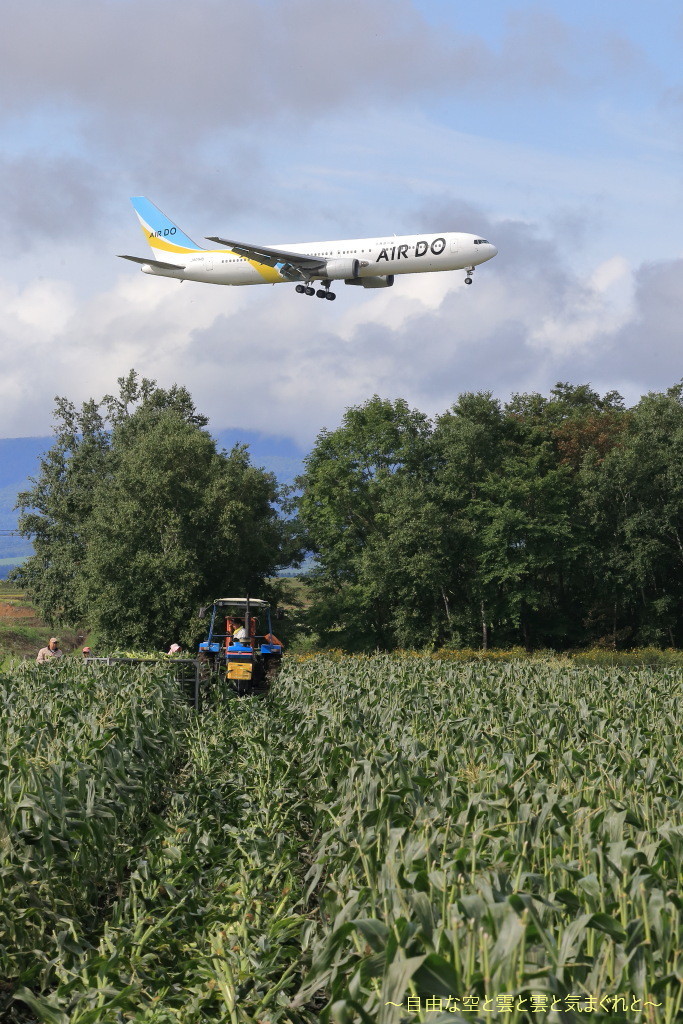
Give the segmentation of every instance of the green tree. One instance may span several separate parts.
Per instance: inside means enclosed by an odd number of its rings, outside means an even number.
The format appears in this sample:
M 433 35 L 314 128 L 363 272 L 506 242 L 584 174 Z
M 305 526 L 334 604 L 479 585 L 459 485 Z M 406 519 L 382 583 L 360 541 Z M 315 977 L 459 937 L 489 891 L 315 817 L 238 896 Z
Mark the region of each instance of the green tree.
M 21 534 L 32 539 L 35 554 L 27 559 L 11 576 L 28 591 L 45 619 L 52 625 L 62 622 L 77 625 L 85 619 L 80 582 L 85 552 L 84 528 L 92 512 L 94 491 L 98 481 L 108 473 L 109 453 L 109 437 L 99 405 L 93 401 L 86 402 L 79 410 L 65 398 L 57 398 L 55 409 L 55 443 L 39 462 L 40 470 L 30 489 L 18 494 L 17 505 L 21 512 L 18 523 Z
M 521 442 L 503 459 L 500 472 L 489 476 L 482 487 L 481 496 L 472 502 L 470 511 L 478 538 L 478 577 L 490 619 L 494 621 L 494 639 L 502 643 L 521 639 L 527 648 L 540 645 L 566 646 L 571 621 L 571 602 L 567 601 L 571 578 L 575 575 L 583 553 L 583 532 L 576 516 L 577 495 L 570 473 L 566 468 L 555 466 L 551 442 L 535 443 L 532 452 Z
M 403 400 L 393 402 L 374 397 L 361 406 L 348 409 L 338 430 L 322 432 L 305 462 L 306 470 L 300 482 L 303 492 L 298 509 L 309 547 L 316 555 L 318 566 L 312 578 L 314 604 L 310 619 L 326 641 L 352 649 L 394 646 L 414 634 L 410 626 L 427 620 L 420 609 L 420 594 L 425 588 L 423 565 L 426 536 L 434 534 L 433 523 L 426 532 L 415 514 L 424 510 L 422 491 L 431 471 L 430 428 L 426 415 L 410 409 Z M 411 602 L 415 609 L 414 615 L 407 613 Z M 410 490 L 414 490 L 421 496 L 415 501 Z
M 585 500 L 597 542 L 606 554 L 605 573 L 610 585 L 603 617 L 605 634 L 613 634 L 614 643 L 683 645 L 683 383 L 665 392 L 648 394 L 629 412 L 619 440 L 602 459 L 585 460 L 582 471 Z
M 629 416 L 616 392 L 601 397 L 587 385 L 557 384 L 548 398 L 538 394 L 515 395 L 505 406 L 487 392 L 465 394 L 432 425 L 424 415 L 402 403 L 374 399 L 347 412 L 339 429 L 321 434 L 307 461 L 299 512 L 318 560 L 311 618 L 326 641 L 357 648 L 454 643 L 567 647 L 604 632 L 604 609 L 611 599 L 615 571 L 603 546 L 596 542 L 596 511 L 591 509 L 586 466 L 600 473 L 608 457 L 622 447 Z
M 443 589 L 446 632 L 456 643 L 488 647 L 492 622 L 499 617 L 494 605 L 498 594 L 487 584 L 481 572 L 483 542 L 482 521 L 472 511 L 486 500 L 489 482 L 498 478 L 505 453 L 508 425 L 500 402 L 490 392 L 468 393 L 461 395 L 450 409 L 436 419 L 433 442 L 436 453 L 436 475 L 437 503 L 444 513 L 444 576 Z
M 478 541 L 477 574 L 496 643 L 522 640 L 526 646 L 568 647 L 584 641 L 591 609 L 604 590 L 604 557 L 595 540 L 583 500 L 582 481 L 577 471 L 585 458 L 599 459 L 619 441 L 624 413 L 622 399 L 615 391 L 601 397 L 587 385 L 556 384 L 548 398 L 534 393 L 514 396 L 504 407 L 497 455 L 482 478 L 479 493 L 469 509 Z
M 33 488 L 20 496 L 22 532 L 34 537 L 36 553 L 18 572 L 19 579 L 30 590 L 48 621 L 87 621 L 105 645 L 159 646 L 174 638 L 193 643 L 199 623 L 192 618 L 199 606 L 225 590 L 257 592 L 263 589 L 265 578 L 281 563 L 283 532 L 274 504 L 277 496 L 274 477 L 251 466 L 245 446 L 236 446 L 230 453 L 218 452 L 186 389 L 175 387 L 166 391 L 132 373 L 119 381 L 119 394 L 85 406 L 81 414 L 61 402 L 57 443 L 45 459 Z M 91 448 L 96 445 L 97 461 L 89 465 L 82 427 L 88 416 L 93 422 Z

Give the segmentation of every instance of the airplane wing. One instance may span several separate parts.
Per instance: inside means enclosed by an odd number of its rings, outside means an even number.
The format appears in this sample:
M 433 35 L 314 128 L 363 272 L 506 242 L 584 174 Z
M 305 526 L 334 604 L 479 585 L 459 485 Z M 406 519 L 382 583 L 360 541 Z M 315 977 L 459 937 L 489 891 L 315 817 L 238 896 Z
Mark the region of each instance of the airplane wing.
M 294 253 L 262 246 L 258 246 L 213 236 L 206 236 L 210 241 L 224 245 L 237 254 L 253 261 L 275 267 L 282 264 L 288 265 L 296 270 L 307 271 L 313 271 L 326 268 L 327 260 L 320 257 Z
M 123 258 L 140 264 L 148 265 L 162 269 L 177 270 L 183 270 L 187 268 L 185 266 L 173 263 L 169 263 L 148 258 L 143 258 L 127 255 L 119 255 L 119 258 Z

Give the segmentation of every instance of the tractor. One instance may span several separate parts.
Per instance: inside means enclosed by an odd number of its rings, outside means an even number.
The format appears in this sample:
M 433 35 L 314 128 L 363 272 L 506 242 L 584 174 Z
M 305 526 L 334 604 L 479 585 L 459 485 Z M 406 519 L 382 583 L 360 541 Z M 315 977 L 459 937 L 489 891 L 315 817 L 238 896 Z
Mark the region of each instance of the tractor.
M 269 603 L 263 600 L 245 597 L 241 598 L 218 598 L 213 602 L 207 639 L 199 644 L 199 656 L 208 666 L 212 674 L 224 674 L 239 695 L 264 687 L 278 672 L 282 657 L 282 642 L 273 634 Z

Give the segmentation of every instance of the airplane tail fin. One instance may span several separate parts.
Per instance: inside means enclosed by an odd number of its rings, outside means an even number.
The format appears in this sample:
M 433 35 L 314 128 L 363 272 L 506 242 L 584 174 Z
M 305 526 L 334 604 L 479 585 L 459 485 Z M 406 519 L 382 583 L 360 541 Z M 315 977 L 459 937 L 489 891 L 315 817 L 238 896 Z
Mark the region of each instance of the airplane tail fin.
M 131 197 L 131 201 L 139 220 L 147 242 L 150 246 L 158 260 L 168 263 L 185 264 L 186 253 L 199 252 L 205 251 L 194 242 L 150 201 L 145 196 Z

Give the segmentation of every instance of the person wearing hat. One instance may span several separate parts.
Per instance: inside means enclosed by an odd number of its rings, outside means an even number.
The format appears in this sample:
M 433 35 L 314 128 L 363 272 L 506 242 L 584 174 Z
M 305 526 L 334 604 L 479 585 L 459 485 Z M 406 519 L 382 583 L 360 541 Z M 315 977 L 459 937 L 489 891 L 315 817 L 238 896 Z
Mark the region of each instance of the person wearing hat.
M 48 646 L 43 648 L 39 651 L 36 659 L 36 663 L 44 663 L 56 658 L 59 658 L 63 657 L 63 653 L 59 647 L 59 638 L 53 637 L 50 638 Z
M 168 654 L 177 654 L 182 652 L 181 644 L 176 643 L 172 643 L 169 649 Z
M 89 646 L 85 646 L 82 650 L 82 654 L 84 660 L 92 656 L 91 649 Z

